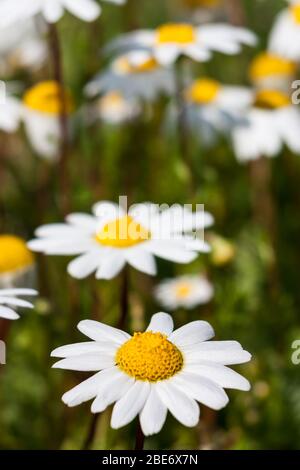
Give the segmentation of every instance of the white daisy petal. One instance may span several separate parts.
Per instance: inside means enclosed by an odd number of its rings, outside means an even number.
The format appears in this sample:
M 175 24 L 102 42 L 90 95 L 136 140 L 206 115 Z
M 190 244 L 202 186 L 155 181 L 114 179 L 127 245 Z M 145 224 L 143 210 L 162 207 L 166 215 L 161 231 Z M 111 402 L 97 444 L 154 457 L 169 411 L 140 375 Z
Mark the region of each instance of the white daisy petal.
M 106 374 L 114 368 L 110 368 L 112 369 L 107 369 L 99 372 L 91 377 L 82 382 L 64 394 L 62 398 L 63 402 L 70 407 L 73 407 L 90 400 L 97 395 L 97 391 L 102 380 L 104 374 Z
M 139 414 L 143 407 L 149 395 L 150 391 L 150 385 L 148 382 L 136 381 L 123 397 L 119 400 L 118 400 L 114 406 L 111 419 L 111 426 L 114 430 L 124 426 L 130 422 Z
M 82 354 L 102 352 L 107 352 L 113 355 L 116 349 L 116 345 L 109 342 L 103 343 L 105 342 L 98 342 L 92 341 L 90 342 L 86 342 L 76 343 L 56 348 L 51 353 L 51 357 L 65 358 L 70 357 L 78 356 Z
M 126 255 L 126 259 L 129 264 L 136 269 L 149 275 L 155 275 L 157 271 L 155 262 L 154 258 L 152 254 L 147 252 L 141 248 L 135 248 L 127 251 Z
M 2 293 L 0 289 L 0 304 L 3 304 L 16 306 L 28 308 L 33 308 L 32 302 L 31 304 L 30 302 L 17 298 L 9 297 L 5 297 L 1 295 Z
M 208 340 L 212 338 L 215 334 L 213 329 L 209 323 L 204 321 L 194 321 L 187 324 L 176 330 L 170 335 L 169 340 L 175 344 L 180 348 L 190 347 L 191 346 Z
M 188 427 L 194 427 L 198 423 L 200 414 L 199 406 L 197 405 L 196 401 L 176 387 L 173 383 L 172 379 L 164 381 L 158 382 L 155 385 L 155 389 L 157 393 L 161 400 L 175 418 L 182 424 Z
M 63 0 L 66 9 L 68 9 L 73 15 L 78 17 L 83 20 L 89 22 L 93 21 L 101 14 L 101 9 L 99 5 L 93 0 Z
M 97 218 L 91 215 L 83 213 L 71 213 L 73 214 L 69 214 L 66 218 L 66 221 L 70 224 L 80 229 L 83 229 L 88 231 L 93 234 L 94 234 L 97 227 Z
M 162 333 L 168 336 L 172 333 L 174 325 L 173 319 L 170 315 L 163 312 L 159 312 L 159 313 L 154 314 L 151 319 L 149 326 L 148 325 L 147 331 L 158 332 Z
M 132 337 L 125 332 L 116 328 L 107 325 L 93 320 L 82 320 L 78 325 L 78 330 L 88 337 L 96 341 L 104 342 L 111 341 L 118 345 L 124 344 L 123 343 Z
M 73 277 L 77 279 L 82 279 L 88 276 L 94 272 L 98 267 L 101 259 L 101 255 L 98 250 L 94 250 L 84 254 L 70 262 L 67 269 L 68 273 Z
M 61 369 L 83 371 L 98 371 L 106 368 L 113 367 L 115 363 L 113 354 L 109 354 L 106 350 L 106 352 L 86 354 L 83 354 L 79 356 L 70 357 L 61 360 L 55 363 L 52 367 Z
M 225 366 L 216 363 L 204 362 L 192 365 L 186 365 L 185 370 L 186 372 L 198 375 L 210 379 L 222 387 L 227 388 L 245 391 L 250 391 L 250 385 L 249 381 L 239 374 L 233 370 Z
M 6 319 L 15 320 L 21 317 L 13 310 L 11 308 L 0 305 L 0 317 L 1 317 Z
M 197 258 L 197 254 L 191 251 L 185 250 L 183 246 L 176 243 L 171 240 L 167 241 L 159 240 L 152 240 L 145 244 L 145 248 L 155 255 L 161 258 L 178 263 L 186 264 L 191 262 Z
M 125 265 L 125 259 L 120 249 L 120 252 L 116 251 L 110 253 L 104 256 L 100 263 L 100 265 L 96 273 L 96 278 L 99 279 L 111 280 L 113 278 L 118 275 Z
M 186 348 L 184 352 L 186 361 L 189 364 L 194 364 L 200 361 L 207 361 L 214 362 L 225 365 L 229 365 L 240 364 L 245 363 L 250 361 L 251 357 L 250 353 L 242 349 L 241 345 L 237 342 L 233 341 L 214 341 L 212 342 L 205 342 L 195 345 L 190 348 Z
M 119 369 L 115 367 L 108 377 L 105 381 L 102 380 L 100 385 L 97 391 L 97 396 L 92 404 L 91 411 L 94 413 L 99 413 L 105 410 L 108 406 L 114 402 L 120 400 L 131 389 L 134 384 L 134 379 L 123 373 Z
M 160 432 L 165 422 L 167 415 L 167 408 L 162 401 L 157 393 L 155 386 L 151 386 L 151 389 L 147 400 L 140 414 L 140 422 L 142 430 L 145 436 L 153 435 Z
M 63 16 L 64 10 L 60 0 L 46 0 L 44 3 L 43 9 L 43 13 L 45 17 L 46 20 L 50 23 L 54 23 L 56 22 Z

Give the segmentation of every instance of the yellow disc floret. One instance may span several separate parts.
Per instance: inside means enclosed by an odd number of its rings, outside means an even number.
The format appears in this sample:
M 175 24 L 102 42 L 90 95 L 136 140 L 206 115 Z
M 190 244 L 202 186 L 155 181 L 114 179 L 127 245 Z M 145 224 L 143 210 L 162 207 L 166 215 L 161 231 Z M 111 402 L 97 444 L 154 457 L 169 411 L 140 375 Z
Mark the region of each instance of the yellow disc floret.
M 120 73 L 125 75 L 130 74 L 138 74 L 150 72 L 158 68 L 158 64 L 156 60 L 155 59 L 151 57 L 138 63 L 134 63 L 129 60 L 128 57 L 124 56 L 116 60 L 115 65 L 116 70 Z
M 250 79 L 254 81 L 268 77 L 279 76 L 291 76 L 295 74 L 296 70 L 296 64 L 293 62 L 286 59 L 270 53 L 265 52 L 258 55 L 253 61 L 250 67 L 249 71 Z
M 178 284 L 175 289 L 175 293 L 177 298 L 180 299 L 184 299 L 190 295 L 192 291 L 192 287 L 190 284 L 186 283 L 183 282 L 183 283 Z
M 148 331 L 143 333 L 135 333 L 133 337 L 121 346 L 116 353 L 116 365 L 124 372 L 130 376 L 138 380 L 153 382 L 169 379 L 181 370 L 183 366 L 183 356 L 177 347 L 167 339 L 167 337 L 161 333 Z
M 196 33 L 194 27 L 191 25 L 183 23 L 171 23 L 160 26 L 157 30 L 156 33 L 156 43 L 160 45 L 161 44 L 174 44 L 185 45 L 192 44 L 196 42 Z
M 42 113 L 51 114 L 59 114 L 62 110 L 62 100 L 61 91 L 60 87 L 57 82 L 53 81 L 45 81 L 39 83 L 28 90 L 23 97 L 23 101 L 26 107 Z M 70 114 L 74 109 L 74 104 L 71 96 L 69 92 L 65 90 L 64 94 L 66 112 Z
M 206 78 L 196 80 L 187 90 L 186 93 L 186 97 L 188 101 L 198 104 L 208 104 L 214 102 L 221 88 L 220 83 L 214 80 Z
M 32 253 L 28 249 L 25 242 L 20 238 L 15 236 L 9 235 L 0 235 L 0 274 L 8 273 L 24 269 L 30 267 L 34 263 L 34 259 Z
M 146 241 L 151 238 L 150 232 L 138 223 L 135 222 L 131 216 L 125 216 L 105 224 L 103 228 L 96 235 L 96 240 L 101 244 L 106 246 L 110 246 L 116 248 L 127 248 Z
M 300 3 L 296 3 L 295 5 L 291 5 L 290 8 L 290 10 L 294 19 L 297 24 L 300 24 Z
M 290 99 L 288 95 L 280 91 L 276 90 L 262 90 L 257 93 L 254 105 L 256 107 L 266 109 L 277 109 L 291 105 Z

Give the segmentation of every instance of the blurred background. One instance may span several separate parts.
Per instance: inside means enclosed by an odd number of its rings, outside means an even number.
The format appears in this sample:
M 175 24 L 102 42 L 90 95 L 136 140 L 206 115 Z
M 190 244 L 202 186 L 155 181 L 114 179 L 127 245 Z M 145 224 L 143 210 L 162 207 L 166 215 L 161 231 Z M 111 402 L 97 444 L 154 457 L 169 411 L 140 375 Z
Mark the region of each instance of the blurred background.
M 90 25 L 66 14 L 57 26 L 61 42 L 65 83 L 72 94 L 79 117 L 74 124 L 73 137 L 69 150 L 68 177 L 71 189 L 70 210 L 88 212 L 95 201 L 104 199 L 117 201 L 119 195 L 127 194 L 132 202 L 152 201 L 158 203 L 202 203 L 215 218 L 215 226 L 205 234 L 212 245 L 212 254 L 199 256 L 192 265 L 181 266 L 159 260 L 159 276 L 152 279 L 132 269 L 130 273 L 130 319 L 127 326 L 129 331 L 145 327 L 152 314 L 161 309 L 152 295 L 154 287 L 163 279 L 186 273 L 204 273 L 214 286 L 215 294 L 211 302 L 189 311 L 179 309 L 173 314 L 176 326 L 197 319 L 207 320 L 213 325 L 218 340 L 235 339 L 254 355 L 252 362 L 235 368 L 248 378 L 253 386 L 249 393 L 229 391 L 230 405 L 217 414 L 202 407 L 202 419 L 195 429 L 184 428 L 170 416 L 161 433 L 146 440 L 146 449 L 297 449 L 300 439 L 300 367 L 291 363 L 292 343 L 300 337 L 299 241 L 300 229 L 300 158 L 285 147 L 278 156 L 270 161 L 271 171 L 267 198 L 271 198 L 274 228 L 270 231 L 256 204 L 250 165 L 238 163 L 228 138 L 220 136 L 208 149 L 192 133 L 188 139 L 195 189 L 191 195 L 190 169 L 182 158 L 176 132 L 170 131 L 164 120 L 173 97 L 162 96 L 151 103 L 142 103 L 143 111 L 138 118 L 114 125 L 98 119 L 85 126 L 82 116 L 87 105 L 84 87 L 95 74 L 108 65 L 111 60 L 100 51 L 107 42 L 125 32 L 141 28 L 153 28 L 164 22 L 189 20 L 206 22 L 211 13 L 198 8 L 197 0 L 129 0 L 122 8 L 104 2 L 102 16 Z M 34 256 L 35 267 L 30 282 L 38 287 L 40 294 L 33 311 L 22 312 L 21 320 L 1 326 L 7 345 L 7 364 L 0 367 L 0 449 L 80 449 L 86 446 L 93 419 L 89 403 L 69 410 L 61 401 L 62 394 L 83 379 L 88 374 L 51 370 L 50 351 L 60 345 L 84 340 L 75 327 L 80 319 L 93 318 L 114 325 L 118 322 L 120 279 L 97 281 L 92 277 L 78 282 L 66 274 L 67 257 Z M 57 222 L 63 219 L 57 164 L 36 156 L 22 126 L 17 132 L 9 133 L 0 131 L 0 230 L 2 234 L 13 234 L 28 240 L 32 238 L 36 227 L 44 223 Z M 250 86 L 248 69 L 251 59 L 266 47 L 268 36 L 276 15 L 287 3 L 280 0 L 248 0 L 233 2 L 225 1 L 217 15 L 223 20 L 237 24 L 244 24 L 258 35 L 258 45 L 235 56 L 217 54 L 206 64 L 188 62 L 188 72 L 194 76 L 209 76 L 228 84 Z M 10 82 L 13 92 L 20 97 L 30 86 L 53 77 L 52 61 L 47 56 L 40 67 L 15 67 L 13 63 L 0 68 L 0 78 Z M 109 427 L 110 409 L 97 420 L 95 438 L 87 444 L 94 449 L 131 449 L 134 442 L 134 424 L 115 432 Z M 47 44 L 47 34 L 41 30 Z

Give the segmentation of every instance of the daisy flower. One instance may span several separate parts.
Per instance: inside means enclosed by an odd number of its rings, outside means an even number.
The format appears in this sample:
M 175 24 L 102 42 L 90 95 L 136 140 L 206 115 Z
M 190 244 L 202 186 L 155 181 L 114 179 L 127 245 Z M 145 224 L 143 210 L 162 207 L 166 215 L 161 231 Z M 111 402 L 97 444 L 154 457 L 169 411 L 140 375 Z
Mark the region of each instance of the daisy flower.
M 300 0 L 288 0 L 289 6 L 279 13 L 271 32 L 269 44 L 269 49 L 271 52 L 294 61 L 299 61 L 300 57 Z
M 137 204 L 131 207 L 127 213 L 120 205 L 108 202 L 99 202 L 93 206 L 93 215 L 83 214 L 72 214 L 66 217 L 66 224 L 52 224 L 40 227 L 36 232 L 37 239 L 28 243 L 30 249 L 50 255 L 81 255 L 68 265 L 68 273 L 76 278 L 83 278 L 96 271 L 96 279 L 111 279 L 117 275 L 127 263 L 136 269 L 150 275 L 156 275 L 156 266 L 154 255 L 167 260 L 178 263 L 189 263 L 197 258 L 197 252 L 209 252 L 209 246 L 202 240 L 190 235 L 193 230 L 202 230 L 213 223 L 213 218 L 209 213 L 197 212 L 192 212 L 181 206 L 173 206 L 167 210 L 160 212 L 154 204 Z
M 15 132 L 18 128 L 21 122 L 22 108 L 21 102 L 13 96 L 11 96 L 7 90 L 7 86 L 2 81 L 2 85 L 0 91 L 0 130 L 9 133 Z
M 82 20 L 88 22 L 93 21 L 101 14 L 101 6 L 94 0 L 21 0 L 1 0 L 0 5 L 0 26 L 10 26 L 19 20 L 22 21 L 32 17 L 38 14 L 42 14 L 46 21 L 50 23 L 54 23 L 61 19 L 65 10 Z M 123 4 L 124 0 L 105 0 L 112 3 Z
M 59 85 L 54 81 L 44 81 L 35 85 L 26 92 L 23 97 L 23 106 L 22 117 L 24 122 L 26 133 L 32 147 L 37 154 L 43 158 L 51 160 L 57 158 L 61 132 L 60 127 L 59 116 L 61 112 L 61 102 Z M 74 110 L 74 104 L 71 96 L 66 90 L 66 106 L 67 112 L 70 117 Z
M 243 161 L 254 160 L 260 158 L 261 156 L 272 157 L 277 155 L 286 144 L 292 152 L 300 153 L 300 113 L 296 106 L 292 106 L 290 97 L 286 94 L 278 90 L 269 90 L 259 90 L 254 96 L 252 105 L 245 113 L 246 122 L 236 126 L 232 132 L 234 149 L 238 160 Z
M 54 368 L 83 371 L 97 371 L 97 373 L 63 395 L 63 402 L 71 407 L 93 399 L 91 410 L 95 414 L 104 411 L 110 404 L 115 403 L 112 413 L 111 426 L 115 429 L 125 426 L 138 416 L 143 433 L 147 436 L 160 432 L 165 422 L 168 410 L 183 426 L 194 427 L 198 423 L 200 413 L 197 401 L 213 409 L 218 410 L 226 406 L 229 400 L 223 388 L 229 388 L 249 391 L 250 385 L 246 379 L 226 366 L 250 362 L 251 356 L 237 341 L 208 341 L 215 335 L 212 327 L 205 321 L 195 321 L 173 331 L 173 321 L 170 315 L 161 312 L 153 315 L 146 332 L 137 332 L 132 336 L 122 331 L 98 322 L 89 320 L 81 321 L 78 325 L 78 329 L 93 341 L 67 345 L 54 350 L 51 356 L 63 359 L 54 364 Z
M 288 91 L 295 76 L 297 68 L 296 64 L 289 60 L 269 52 L 262 52 L 254 58 L 250 66 L 249 71 L 250 79 L 255 87 L 262 88 L 279 89 L 283 91 Z
M 252 101 L 252 92 L 245 87 L 224 85 L 214 79 L 206 78 L 202 78 L 194 81 L 185 91 L 186 118 L 188 126 L 201 141 L 205 145 L 209 146 L 215 143 L 219 133 L 228 133 L 233 126 L 242 119 L 242 114 Z
M 18 313 L 13 309 L 9 306 L 21 307 L 26 308 L 33 308 L 33 304 L 25 300 L 17 298 L 19 296 L 33 296 L 37 295 L 37 291 L 32 289 L 16 288 L 12 288 L 10 289 L 0 289 L 0 317 L 11 320 L 15 320 L 20 317 Z
M 197 61 L 206 61 L 210 59 L 213 51 L 222 52 L 228 54 L 235 54 L 239 52 L 242 44 L 250 45 L 254 45 L 256 41 L 255 34 L 244 28 L 239 28 L 224 24 L 215 24 L 196 26 L 189 23 L 166 23 L 154 30 L 141 30 L 121 36 L 122 37 L 112 42 L 107 48 L 108 51 L 113 51 L 117 49 L 137 49 L 148 50 L 160 64 L 165 66 L 174 63 L 180 55 L 185 55 Z
M 213 295 L 214 290 L 212 285 L 204 276 L 194 275 L 183 275 L 185 276 L 180 276 L 173 279 L 167 279 L 161 282 L 156 288 L 154 293 L 157 300 L 163 307 L 172 311 L 180 307 L 188 309 L 192 309 L 198 305 L 204 304 L 210 301 Z
M 134 120 L 141 114 L 142 110 L 139 102 L 132 97 L 125 97 L 118 91 L 111 91 L 100 97 L 93 105 L 89 107 L 87 115 L 89 123 L 99 119 L 108 124 L 117 125 Z
M 161 93 L 171 95 L 175 89 L 173 72 L 169 69 L 165 69 L 161 67 L 151 54 L 145 51 L 133 51 L 118 57 L 113 61 L 108 70 L 100 73 L 87 84 L 85 93 L 89 96 L 95 96 L 102 93 L 118 90 L 127 97 L 139 97 L 148 100 L 153 100 Z
M 32 284 L 32 279 L 34 276 L 34 272 L 35 264 L 33 255 L 22 238 L 7 234 L 2 234 L 0 237 L 0 287 L 10 287 L 17 284 L 28 285 Z

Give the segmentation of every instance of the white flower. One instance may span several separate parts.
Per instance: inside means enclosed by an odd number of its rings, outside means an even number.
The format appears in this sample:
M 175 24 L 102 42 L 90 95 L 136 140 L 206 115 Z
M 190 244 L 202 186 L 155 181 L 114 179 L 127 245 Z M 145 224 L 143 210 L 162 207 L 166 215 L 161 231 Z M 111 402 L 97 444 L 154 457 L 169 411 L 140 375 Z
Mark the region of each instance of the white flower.
M 21 102 L 16 98 L 8 94 L 3 87 L 0 90 L 0 94 L 4 96 L 0 96 L 0 130 L 10 133 L 15 132 L 18 128 L 21 122 L 22 108 Z
M 161 93 L 170 95 L 175 91 L 174 76 L 172 70 L 162 68 L 153 57 L 152 55 L 145 51 L 133 51 L 118 57 L 114 60 L 107 71 L 101 72 L 89 82 L 85 89 L 88 96 L 96 96 L 98 94 L 117 90 L 127 97 L 140 97 L 146 100 L 153 100 Z
M 298 108 L 292 105 L 289 96 L 278 90 L 261 90 L 253 97 L 253 104 L 245 114 L 246 122 L 235 127 L 232 132 L 234 149 L 238 160 L 245 161 L 257 159 L 262 156 L 271 157 L 275 156 L 280 152 L 284 145 L 288 146 L 290 150 L 296 153 L 300 153 L 300 114 Z
M 61 131 L 59 117 L 61 110 L 61 100 L 59 86 L 55 81 L 45 81 L 38 83 L 28 90 L 26 92 L 23 97 L 22 118 L 24 122 L 26 133 L 31 145 L 36 153 L 43 158 L 51 160 L 56 159 L 58 155 L 59 144 L 61 136 Z M 70 117 L 74 110 L 74 104 L 71 96 L 66 90 L 65 94 L 66 100 L 66 111 Z M 68 118 L 69 131 L 71 131 L 71 120 Z
M 269 50 L 274 53 L 295 61 L 299 61 L 300 57 L 300 0 L 288 0 L 289 6 L 279 13 L 271 32 L 269 44 Z
M 127 262 L 136 269 L 154 276 L 156 272 L 156 266 L 154 255 L 164 259 L 179 263 L 189 263 L 195 259 L 198 251 L 207 252 L 210 247 L 202 240 L 188 234 L 194 230 L 200 230 L 212 224 L 213 220 L 211 214 L 200 212 L 192 212 L 181 206 L 174 206 L 160 213 L 155 205 L 147 204 L 138 204 L 131 207 L 127 214 L 119 205 L 108 202 L 101 202 L 94 205 L 93 210 L 94 215 L 82 214 L 72 214 L 66 217 L 66 224 L 52 224 L 40 227 L 36 232 L 37 239 L 29 242 L 28 246 L 34 251 L 39 251 L 49 255 L 81 255 L 69 264 L 68 271 L 73 277 L 83 278 L 96 271 L 96 279 L 111 279 L 119 273 Z
M 18 298 L 19 295 L 26 296 L 33 296 L 37 295 L 37 291 L 30 289 L 14 288 L 9 289 L 0 289 L 0 317 L 7 319 L 14 320 L 18 319 L 21 316 L 17 313 L 11 308 L 6 305 L 27 308 L 33 308 L 32 303 Z
M 250 79 L 255 86 L 264 89 L 266 88 L 271 89 L 277 89 L 288 92 L 291 88 L 291 84 L 295 76 L 297 69 L 296 63 L 270 52 L 262 52 L 254 58 L 250 66 L 249 73 Z
M 194 275 L 184 275 L 171 279 L 167 279 L 161 282 L 155 289 L 155 296 L 158 302 L 165 308 L 170 310 L 174 310 L 180 307 L 191 309 L 199 305 L 204 304 L 210 301 L 213 295 L 214 290 L 212 285 L 204 276 Z
M 118 329 L 90 320 L 81 321 L 78 325 L 78 329 L 94 341 L 67 345 L 53 351 L 51 356 L 63 358 L 52 367 L 63 369 L 83 371 L 100 371 L 63 395 L 63 402 L 72 407 L 93 399 L 91 410 L 94 413 L 102 412 L 115 401 L 111 419 L 111 427 L 117 429 L 126 425 L 138 415 L 144 435 L 151 435 L 159 432 L 163 427 L 168 411 L 182 424 L 189 427 L 195 426 L 199 420 L 199 408 L 197 401 L 213 409 L 218 410 L 226 406 L 229 400 L 223 388 L 229 388 L 248 391 L 251 386 L 246 379 L 226 366 L 248 362 L 252 358 L 237 341 L 219 341 L 207 342 L 215 335 L 212 327 L 205 321 L 194 321 L 174 331 L 172 317 L 165 313 L 154 314 L 145 333 L 136 333 L 132 336 Z
M 42 66 L 47 56 L 48 51 L 46 42 L 39 33 L 33 19 L 25 20 L 19 21 L 12 27 L 0 28 L 0 68 L 1 74 L 9 74 L 15 71 L 15 69 L 24 67 L 27 68 L 38 68 Z
M 112 42 L 107 48 L 108 52 L 117 49 L 142 49 L 150 51 L 157 61 L 164 66 L 174 63 L 180 55 L 185 55 L 197 61 L 206 61 L 210 59 L 212 55 L 212 51 L 222 52 L 230 55 L 238 53 L 241 49 L 241 44 L 254 45 L 256 41 L 255 34 L 244 28 L 239 28 L 223 24 L 216 24 L 197 26 L 187 23 L 171 23 L 162 25 L 155 30 L 142 30 L 127 34 Z
M 194 81 L 186 90 L 185 95 L 187 122 L 189 126 L 200 139 L 202 144 L 206 145 L 210 145 L 214 144 L 219 133 L 228 133 L 234 125 L 243 119 L 243 112 L 248 108 L 252 101 L 252 91 L 245 87 L 224 85 L 217 81 L 209 78 L 203 78 Z
M 124 96 L 118 91 L 112 91 L 107 93 L 100 98 L 92 105 L 88 109 L 88 115 L 87 113 L 88 122 L 92 122 L 98 119 L 100 119 L 108 124 L 117 125 L 134 120 L 141 114 L 142 110 L 139 102 L 133 97 L 128 98 Z
M 101 8 L 95 0 L 14 0 L 1 0 L 0 5 L 0 26 L 10 26 L 20 20 L 25 20 L 38 14 L 42 14 L 47 22 L 54 23 L 60 20 L 66 10 L 82 20 L 90 22 L 95 20 L 101 14 Z M 120 4 L 125 2 L 122 0 L 105 0 L 110 2 Z

